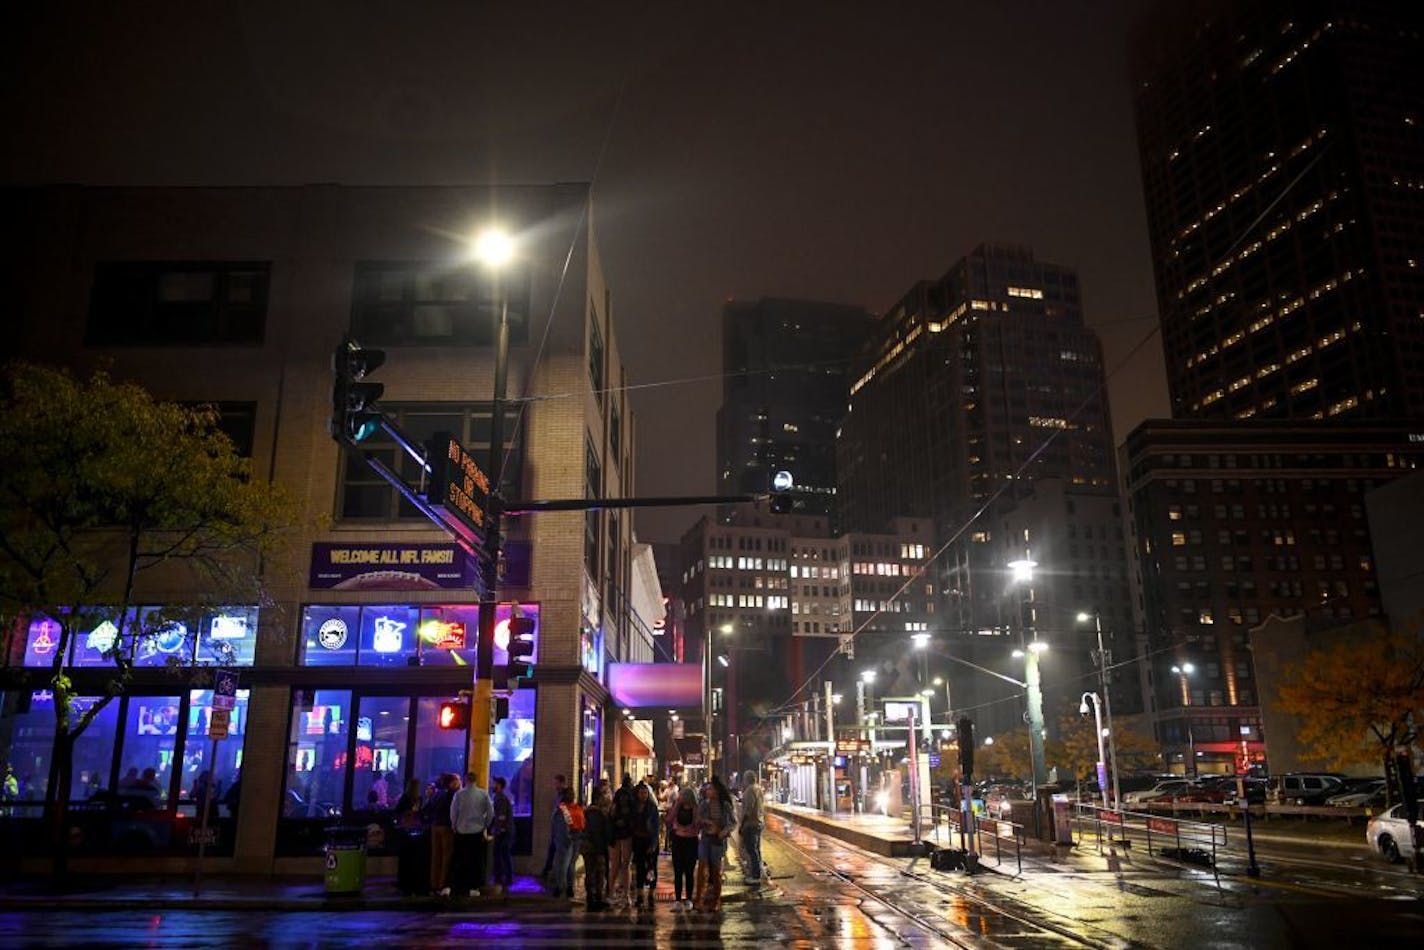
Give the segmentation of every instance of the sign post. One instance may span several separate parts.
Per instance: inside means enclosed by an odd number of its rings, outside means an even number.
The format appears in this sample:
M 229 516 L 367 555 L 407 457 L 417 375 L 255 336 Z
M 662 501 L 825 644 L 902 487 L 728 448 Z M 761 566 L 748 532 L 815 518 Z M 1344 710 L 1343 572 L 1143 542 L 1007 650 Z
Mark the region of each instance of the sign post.
M 217 741 L 227 738 L 230 730 L 231 716 L 235 703 L 239 676 L 235 671 L 221 668 L 214 671 L 213 684 L 213 696 L 208 728 L 208 737 L 210 741 L 209 754 L 206 762 L 207 768 L 199 775 L 206 775 L 206 779 L 199 787 L 197 806 L 200 812 L 200 829 L 198 843 L 198 857 L 195 871 L 194 896 L 200 895 L 203 866 L 209 828 L 209 816 L 215 806 L 213 802 Z

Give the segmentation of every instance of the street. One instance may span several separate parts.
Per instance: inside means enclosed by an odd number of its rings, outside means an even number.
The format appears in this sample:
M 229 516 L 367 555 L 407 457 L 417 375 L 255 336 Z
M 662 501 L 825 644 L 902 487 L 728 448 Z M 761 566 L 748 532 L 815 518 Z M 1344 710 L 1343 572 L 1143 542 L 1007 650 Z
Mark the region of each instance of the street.
M 427 946 L 513 940 L 521 947 L 886 947 L 1335 947 L 1415 938 L 1424 926 L 1418 878 L 1341 848 L 1334 863 L 1275 842 L 1262 842 L 1263 878 L 1251 882 L 1228 858 L 1216 873 L 1150 857 L 1138 845 L 1116 857 L 1086 846 L 1054 859 L 1026 857 L 1023 875 L 1014 875 L 1014 862 L 975 876 L 931 871 L 925 862 L 879 857 L 787 821 L 776 820 L 764 847 L 773 882 L 760 895 L 727 904 L 719 915 L 671 911 L 670 874 L 663 870 L 657 910 L 592 913 L 555 903 L 470 909 L 290 912 L 205 910 L 145 911 L 141 909 L 11 911 L 0 915 L 0 944 L 8 947 L 135 946 L 162 948 L 229 946 L 309 947 L 362 945 Z

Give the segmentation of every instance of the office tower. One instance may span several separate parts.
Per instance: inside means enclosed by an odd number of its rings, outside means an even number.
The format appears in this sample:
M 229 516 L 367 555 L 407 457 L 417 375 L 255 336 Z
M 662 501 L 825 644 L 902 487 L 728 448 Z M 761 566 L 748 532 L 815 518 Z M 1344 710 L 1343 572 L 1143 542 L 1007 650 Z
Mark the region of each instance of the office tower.
M 1173 416 L 1178 418 L 1267 419 L 1404 418 L 1424 414 L 1424 8 L 1407 2 L 1304 2 L 1167 4 L 1136 41 L 1134 70 L 1137 129 Z

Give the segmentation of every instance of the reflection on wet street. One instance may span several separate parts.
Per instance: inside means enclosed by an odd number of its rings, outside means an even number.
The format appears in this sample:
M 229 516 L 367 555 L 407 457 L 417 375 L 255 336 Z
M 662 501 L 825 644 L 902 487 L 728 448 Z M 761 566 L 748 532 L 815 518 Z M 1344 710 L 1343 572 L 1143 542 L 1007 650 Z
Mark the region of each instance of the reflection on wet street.
M 728 902 L 719 914 L 674 911 L 666 901 L 653 910 L 589 912 L 581 906 L 549 900 L 507 906 L 351 911 L 183 910 L 158 912 L 130 909 L 0 911 L 0 947 L 137 946 L 157 948 L 501 945 L 520 950 L 551 947 L 868 948 L 1004 947 L 1031 949 L 1076 947 L 1339 947 L 1416 942 L 1424 927 L 1418 901 L 1396 899 L 1409 891 L 1394 872 L 1349 868 L 1330 873 L 1303 864 L 1297 881 L 1282 857 L 1269 878 L 1253 882 L 1227 868 L 1218 873 L 1163 863 L 1135 850 L 1108 857 L 1089 850 L 1038 852 L 1019 875 L 1015 862 L 974 876 L 932 871 L 925 860 L 883 858 L 786 820 L 773 819 L 764 840 L 769 885 Z M 1371 882 L 1384 895 L 1392 901 L 1367 892 Z M 1367 886 L 1345 887 L 1351 879 Z

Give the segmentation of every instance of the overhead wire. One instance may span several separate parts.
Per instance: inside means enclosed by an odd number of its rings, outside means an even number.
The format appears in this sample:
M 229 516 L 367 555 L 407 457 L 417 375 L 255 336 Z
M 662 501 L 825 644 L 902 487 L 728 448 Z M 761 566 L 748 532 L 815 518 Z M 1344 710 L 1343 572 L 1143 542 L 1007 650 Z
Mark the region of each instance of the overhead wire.
M 1040 444 L 988 497 L 960 527 L 885 601 L 848 634 L 841 638 L 842 648 L 861 634 L 913 585 L 924 577 L 927 571 L 1002 495 L 1067 429 L 1054 429 Z M 1242 231 L 1218 260 L 1228 260 L 1255 229 L 1325 155 L 1331 143 L 1327 143 L 1285 186 L 1281 191 Z M 1102 382 L 1069 414 L 1068 419 L 1073 422 L 1106 390 L 1108 382 L 1130 362 L 1142 348 L 1161 331 L 1160 317 L 1153 325 L 1103 377 Z M 841 650 L 831 653 L 801 685 L 794 690 L 782 706 L 794 703 L 816 680 Z

